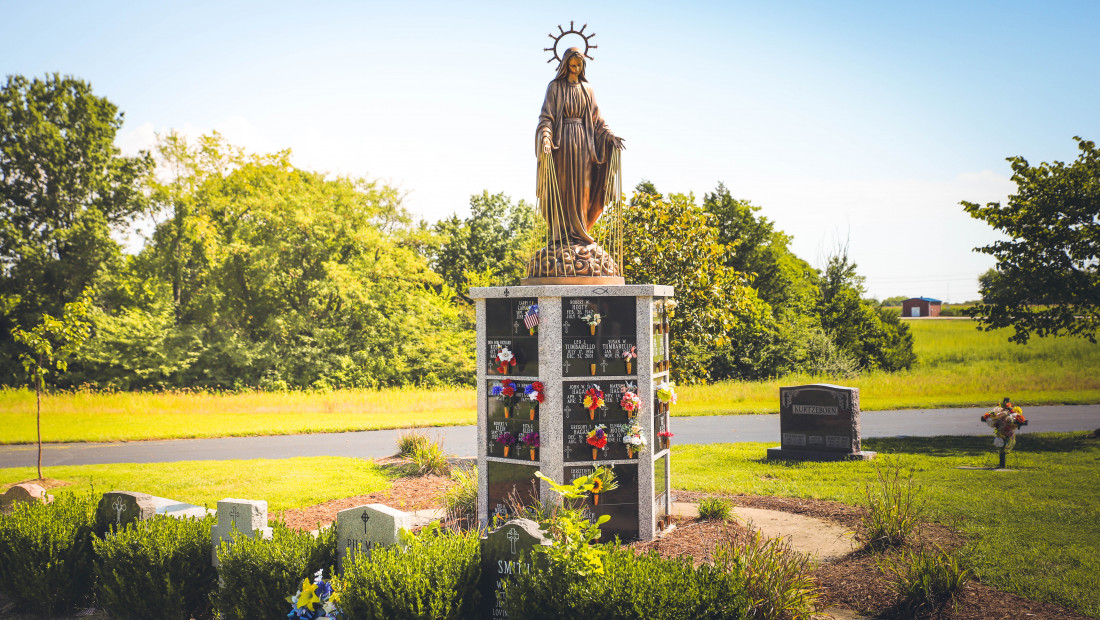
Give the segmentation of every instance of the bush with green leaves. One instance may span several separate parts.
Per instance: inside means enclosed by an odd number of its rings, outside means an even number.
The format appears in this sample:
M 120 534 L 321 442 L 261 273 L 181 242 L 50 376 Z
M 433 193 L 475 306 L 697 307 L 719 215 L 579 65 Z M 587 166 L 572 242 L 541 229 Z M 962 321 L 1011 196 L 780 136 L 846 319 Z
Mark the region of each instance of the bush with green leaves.
M 701 500 L 698 505 L 699 518 L 703 520 L 707 520 L 728 521 L 732 516 L 732 507 L 730 502 L 724 498 L 716 497 L 708 497 Z
M 565 618 L 631 619 L 746 618 L 751 604 L 745 593 L 742 575 L 705 563 L 694 569 L 690 558 L 662 559 L 655 551 L 638 557 L 631 549 L 605 544 L 601 573 L 582 576 L 566 562 L 546 557 L 530 572 L 520 572 L 504 584 L 502 603 L 510 617 L 534 620 Z
M 293 530 L 280 523 L 275 523 L 272 540 L 237 536 L 231 544 L 223 540 L 218 550 L 221 584 L 213 598 L 215 610 L 224 620 L 265 620 L 285 617 L 291 608 L 285 599 L 298 590 L 303 580 L 310 578 L 317 570 L 324 569 L 330 572 L 336 560 L 336 528 L 323 528 L 316 537 L 312 533 Z
M 211 564 L 211 527 L 214 523 L 214 516 L 201 519 L 182 519 L 159 517 L 129 524 L 121 530 L 94 541 L 97 604 L 116 618 L 139 620 L 154 618 L 186 620 L 211 617 L 210 597 L 217 585 L 217 571 Z
M 920 488 L 913 483 L 913 471 L 911 467 L 907 475 L 903 477 L 901 465 L 895 462 L 884 461 L 875 465 L 876 478 L 865 485 L 867 501 L 866 510 L 862 520 L 860 535 L 867 544 L 874 548 L 880 548 L 904 544 L 910 540 L 920 520 L 924 508 L 918 497 Z
M 814 617 L 819 606 L 819 591 L 810 573 L 809 557 L 794 550 L 787 538 L 767 538 L 755 530 L 745 544 L 719 544 L 715 550 L 714 565 L 724 571 L 744 575 L 745 592 L 752 604 L 751 618 L 795 620 L 808 619 Z
M 413 456 L 417 449 L 429 445 L 431 442 L 427 435 L 415 429 L 399 432 L 396 442 L 399 456 L 410 458 Z
M 449 521 L 461 521 L 468 524 L 477 521 L 477 503 L 479 474 L 476 466 L 456 467 L 451 472 L 451 479 L 453 483 L 442 495 L 442 504 Z
M 369 554 L 354 553 L 344 567 L 344 586 L 340 607 L 349 618 L 386 620 L 393 619 L 455 620 L 473 617 L 478 607 L 480 596 L 477 588 L 480 575 L 480 548 L 478 532 L 450 532 L 441 530 L 436 522 L 415 536 L 407 534 L 402 537 L 403 544 L 386 547 L 375 547 Z
M 914 613 L 930 611 L 941 607 L 948 602 L 955 602 L 955 595 L 965 585 L 972 575 L 971 570 L 955 555 L 937 546 L 932 550 L 922 547 L 915 550 L 905 550 L 894 556 L 884 556 L 878 562 L 878 566 L 902 598 L 901 605 L 907 612 Z
M 0 589 L 15 602 L 19 609 L 48 616 L 64 613 L 89 600 L 93 582 L 93 554 L 92 543 L 96 502 L 90 495 L 62 494 L 51 504 L 29 503 L 16 503 L 10 515 L 0 516 Z
M 423 475 L 432 474 L 442 476 L 447 475 L 450 471 L 450 465 L 448 461 L 441 442 L 430 442 L 424 445 L 419 445 L 415 447 L 412 455 L 412 460 L 418 474 Z

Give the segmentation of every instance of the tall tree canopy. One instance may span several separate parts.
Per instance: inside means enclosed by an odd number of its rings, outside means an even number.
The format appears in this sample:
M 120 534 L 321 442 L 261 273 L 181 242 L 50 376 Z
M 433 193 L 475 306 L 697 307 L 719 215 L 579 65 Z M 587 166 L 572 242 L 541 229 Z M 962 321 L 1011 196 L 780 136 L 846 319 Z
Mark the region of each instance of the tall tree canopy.
M 0 295 L 16 300 L 0 331 L 0 376 L 9 381 L 19 373 L 10 333 L 13 322 L 34 325 L 43 314 L 59 315 L 66 304 L 77 300 L 107 265 L 120 261 L 120 246 L 109 236 L 113 228 L 121 227 L 145 207 L 141 183 L 152 165 L 150 156 L 122 157 L 113 142 L 124 117 L 113 103 L 94 94 L 86 82 L 57 74 L 31 80 L 21 76 L 9 76 L 0 93 Z
M 1004 205 L 994 202 L 984 206 L 962 201 L 965 210 L 973 217 L 986 222 L 1010 238 L 975 250 L 997 258 L 996 273 L 984 274 L 980 282 L 983 302 L 969 310 L 986 330 L 1010 326 L 1016 329 L 1010 340 L 1025 344 L 1031 335 L 1080 335 L 1094 342 L 1100 323 L 1100 153 L 1093 142 L 1076 137 L 1080 154 L 1075 162 L 1068 164 L 1059 161 L 1032 166 L 1022 157 L 1009 157 L 1017 190 Z

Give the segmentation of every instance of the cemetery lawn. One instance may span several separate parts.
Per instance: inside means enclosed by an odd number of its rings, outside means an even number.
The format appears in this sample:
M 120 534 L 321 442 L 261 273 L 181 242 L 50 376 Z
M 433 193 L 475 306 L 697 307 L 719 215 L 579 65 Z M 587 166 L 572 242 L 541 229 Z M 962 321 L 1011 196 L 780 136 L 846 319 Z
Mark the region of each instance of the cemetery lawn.
M 877 410 L 981 406 L 990 408 L 1006 395 L 1026 407 L 1030 405 L 1100 403 L 1100 346 L 1081 338 L 1033 338 L 1024 347 L 1006 341 L 1014 330 L 978 331 L 973 320 L 965 319 L 916 319 L 904 321 L 912 330 L 917 361 L 911 370 L 896 373 L 866 372 L 857 377 L 841 379 L 807 375 L 789 375 L 776 380 L 745 382 L 728 381 L 702 386 L 683 386 L 678 389 L 678 404 L 673 409 L 673 415 L 680 416 L 744 413 L 778 413 L 778 395 L 780 386 L 825 382 L 860 388 L 861 410 Z
M 1006 342 L 1010 331 L 979 332 L 970 319 L 927 320 L 907 320 L 913 332 L 918 361 L 912 370 L 896 373 L 870 372 L 848 379 L 793 374 L 776 380 L 745 382 L 730 381 L 701 386 L 681 386 L 673 416 L 778 413 L 779 386 L 823 382 L 840 383 L 861 389 L 861 409 L 868 410 L 978 406 L 990 407 L 1007 394 L 1024 407 L 1046 404 L 1100 404 L 1100 347 L 1079 338 L 1034 338 L 1025 347 Z M 42 432 L 44 442 L 93 442 L 293 434 L 476 424 L 476 392 L 469 387 L 430 389 L 342 390 L 330 392 L 224 393 L 189 391 L 158 393 L 110 393 L 66 392 L 44 396 L 42 402 Z M 35 396 L 31 390 L 0 388 L 0 444 L 35 443 Z
M 1087 437 L 1087 433 L 1021 434 L 1014 452 L 1008 457 L 1009 472 L 957 467 L 991 467 L 998 464 L 991 437 L 882 438 L 864 440 L 863 448 L 880 452 L 875 462 L 817 463 L 768 462 L 763 458 L 766 448 L 779 444 L 754 443 L 675 446 L 674 488 L 713 493 L 763 495 L 833 500 L 857 506 L 865 503 L 865 484 L 875 476 L 875 468 L 892 461 L 914 470 L 914 481 L 921 486 L 928 516 L 966 535 L 970 539 L 962 553 L 984 583 L 1030 599 L 1056 603 L 1100 618 L 1100 519 L 1100 496 L 1097 492 L 1097 467 L 1100 462 L 1100 439 Z
M 66 481 L 72 485 L 50 488 L 49 493 L 102 493 L 114 490 L 136 491 L 215 509 L 217 501 L 228 497 L 266 499 L 270 512 L 316 505 L 330 500 L 356 496 L 390 488 L 398 472 L 384 469 L 371 461 L 347 457 L 297 457 L 297 458 L 212 461 L 187 461 L 170 463 L 55 466 L 43 468 L 43 475 L 50 479 Z M 0 488 L 37 477 L 34 467 L 0 468 Z

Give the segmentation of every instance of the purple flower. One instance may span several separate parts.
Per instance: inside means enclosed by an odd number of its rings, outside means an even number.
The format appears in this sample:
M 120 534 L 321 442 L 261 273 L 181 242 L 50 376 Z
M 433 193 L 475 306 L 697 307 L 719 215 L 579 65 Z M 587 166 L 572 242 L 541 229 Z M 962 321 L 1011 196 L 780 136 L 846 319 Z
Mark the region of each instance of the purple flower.
M 515 436 L 511 433 L 506 431 L 497 436 L 496 441 L 500 443 L 505 446 L 509 446 L 513 445 L 516 441 Z
M 530 447 L 535 448 L 540 447 L 540 440 L 538 432 L 530 432 L 521 436 L 520 442 Z

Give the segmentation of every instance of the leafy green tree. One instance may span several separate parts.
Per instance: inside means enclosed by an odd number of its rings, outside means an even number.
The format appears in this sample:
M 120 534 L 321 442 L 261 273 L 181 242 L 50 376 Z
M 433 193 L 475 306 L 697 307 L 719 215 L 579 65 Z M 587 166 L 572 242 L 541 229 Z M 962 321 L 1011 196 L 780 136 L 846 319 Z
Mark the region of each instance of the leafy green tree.
M 10 379 L 17 376 L 15 344 L 8 336 L 14 323 L 33 324 L 44 314 L 59 315 L 66 303 L 75 301 L 107 266 L 114 268 L 120 259 L 119 245 L 110 238 L 111 230 L 125 225 L 144 208 L 143 181 L 152 164 L 149 156 L 123 157 L 113 143 L 124 116 L 112 102 L 93 94 L 91 87 L 81 80 L 56 74 L 30 80 L 22 76 L 9 76 L 0 93 L 0 295 L 20 299 L 3 326 L 0 344 L 0 376 Z
M 982 302 L 969 310 L 985 330 L 1012 326 L 1016 331 L 1008 340 L 1023 344 L 1034 334 L 1044 336 L 1074 335 L 1088 338 L 1093 344 L 1100 324 L 1100 153 L 1093 142 L 1075 136 L 1081 154 L 1070 165 L 1059 161 L 1032 166 L 1022 157 L 1009 157 L 1017 190 L 1004 206 L 996 202 L 983 205 L 962 201 L 965 210 L 973 217 L 984 221 L 1009 238 L 975 250 L 997 258 L 996 272 L 986 273 L 980 281 Z
M 829 258 L 820 282 L 821 300 L 818 310 L 822 327 L 835 345 L 853 357 L 862 369 L 902 370 L 911 367 L 916 358 L 913 349 L 913 340 L 908 326 L 901 322 L 898 313 L 879 308 L 864 299 L 864 278 L 856 273 L 857 265 L 849 260 L 846 244 Z
M 37 467 L 38 479 L 42 479 L 41 395 L 44 381 L 51 373 L 64 373 L 67 369 L 68 360 L 84 343 L 91 334 L 91 323 L 86 320 L 90 303 L 85 297 L 77 301 L 66 304 L 61 320 L 45 313 L 38 324 L 28 331 L 16 326 L 12 328 L 11 333 L 16 343 L 26 348 L 18 355 L 25 371 L 33 383 L 36 396 L 36 417 L 38 452 Z
M 434 224 L 432 229 L 437 239 L 437 245 L 432 252 L 432 266 L 448 285 L 469 302 L 465 296 L 471 284 L 516 285 L 525 272 L 526 262 L 541 241 L 538 232 L 539 216 L 531 205 L 522 200 L 514 204 L 510 198 L 501 193 L 491 195 L 486 191 L 479 195 L 470 196 L 470 217 L 464 218 L 453 215 Z
M 673 371 L 676 380 L 683 383 L 703 382 L 722 377 L 714 375 L 712 363 L 718 352 L 734 346 L 744 336 L 758 332 L 759 325 L 770 318 L 770 310 L 748 285 L 748 275 L 726 266 L 728 247 L 719 241 L 713 215 L 698 206 L 691 195 L 673 195 L 666 198 L 658 194 L 636 193 L 624 215 L 624 237 L 630 241 L 624 244 L 623 273 L 628 282 L 672 285 L 678 305 L 671 320 L 671 353 L 676 362 Z
M 902 295 L 900 296 L 894 296 L 883 299 L 880 303 L 881 306 L 888 306 L 890 307 L 901 306 L 903 302 L 911 298 L 911 297 Z
M 777 313 L 790 312 L 801 314 L 812 309 L 818 297 L 817 271 L 808 263 L 794 255 L 789 248 L 791 237 L 775 229 L 773 222 L 759 214 L 760 208 L 748 202 L 733 198 L 725 186 L 720 182 L 714 193 L 704 195 L 703 207 L 715 216 L 720 241 L 732 248 L 727 264 L 734 269 L 753 275 L 752 285 L 758 293 Z

